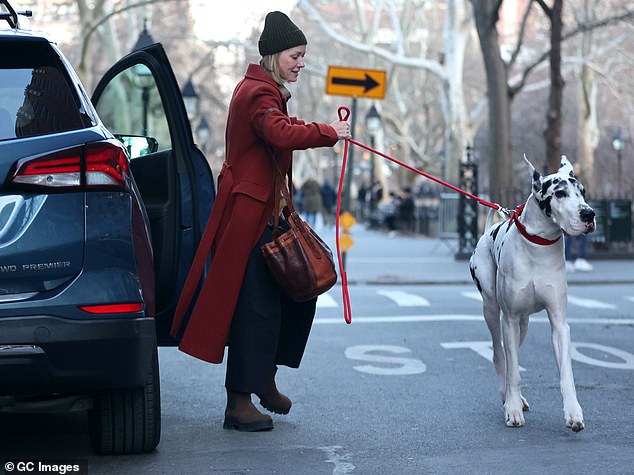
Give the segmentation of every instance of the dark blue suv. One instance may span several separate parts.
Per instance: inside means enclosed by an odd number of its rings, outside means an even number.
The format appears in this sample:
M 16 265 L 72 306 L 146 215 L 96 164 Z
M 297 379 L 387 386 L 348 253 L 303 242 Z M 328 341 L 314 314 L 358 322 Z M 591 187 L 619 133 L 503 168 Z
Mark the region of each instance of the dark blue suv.
M 97 452 L 107 454 L 150 452 L 160 440 L 160 395 L 157 345 L 173 345 L 168 333 L 175 304 L 215 197 L 210 165 L 195 145 L 179 86 L 160 43 L 129 54 L 110 69 L 95 90 L 92 103 L 66 58 L 45 36 L 19 29 L 19 15 L 6 0 L 0 2 L 0 175 L 4 178 L 0 190 L 0 412 L 87 410 L 91 443 Z

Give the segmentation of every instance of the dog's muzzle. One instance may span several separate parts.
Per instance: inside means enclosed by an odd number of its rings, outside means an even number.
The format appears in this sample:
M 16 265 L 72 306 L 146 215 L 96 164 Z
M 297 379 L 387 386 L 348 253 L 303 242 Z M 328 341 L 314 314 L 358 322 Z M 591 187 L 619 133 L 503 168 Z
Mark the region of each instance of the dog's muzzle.
M 585 229 L 584 234 L 586 234 L 594 232 L 596 228 L 595 213 L 593 209 L 589 206 L 581 209 L 580 212 L 580 217 L 582 221 L 585 225 Z

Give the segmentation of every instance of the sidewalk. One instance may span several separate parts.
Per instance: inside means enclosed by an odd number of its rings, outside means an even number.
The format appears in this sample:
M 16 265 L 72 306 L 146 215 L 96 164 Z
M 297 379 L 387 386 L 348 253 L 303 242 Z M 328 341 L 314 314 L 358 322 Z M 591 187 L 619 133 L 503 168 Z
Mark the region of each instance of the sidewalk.
M 345 256 L 347 278 L 350 285 L 369 284 L 431 285 L 438 284 L 472 284 L 468 260 L 455 260 L 456 243 L 422 236 L 407 236 L 366 229 L 363 225 L 357 224 L 349 231 L 354 243 Z M 617 259 L 591 260 L 594 270 L 589 272 L 575 272 L 567 274 L 569 284 L 634 284 L 634 264 L 633 260 Z M 335 232 L 333 228 L 327 229 L 316 229 L 332 249 L 336 260 Z

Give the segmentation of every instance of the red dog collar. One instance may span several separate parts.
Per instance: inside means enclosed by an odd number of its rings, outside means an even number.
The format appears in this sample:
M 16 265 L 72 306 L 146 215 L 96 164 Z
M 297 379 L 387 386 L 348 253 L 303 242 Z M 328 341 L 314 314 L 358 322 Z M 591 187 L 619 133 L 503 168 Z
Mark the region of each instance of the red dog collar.
M 519 218 L 524 208 L 525 204 L 523 203 L 516 208 L 513 213 L 511 217 L 509 222 L 509 226 L 514 222 L 521 234 L 529 241 L 535 244 L 542 245 L 542 246 L 551 245 L 557 242 L 561 237 L 561 235 L 553 240 L 547 239 L 536 235 L 532 235 L 528 233 L 525 227 L 519 220 Z

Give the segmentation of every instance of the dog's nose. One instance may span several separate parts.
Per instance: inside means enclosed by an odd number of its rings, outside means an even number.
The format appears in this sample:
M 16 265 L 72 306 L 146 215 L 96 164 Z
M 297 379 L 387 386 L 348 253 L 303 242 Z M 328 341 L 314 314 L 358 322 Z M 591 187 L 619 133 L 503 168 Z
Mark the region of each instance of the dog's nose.
M 580 216 L 583 222 L 587 223 L 591 223 L 595 218 L 595 213 L 593 209 L 589 207 L 587 207 L 580 210 Z

